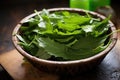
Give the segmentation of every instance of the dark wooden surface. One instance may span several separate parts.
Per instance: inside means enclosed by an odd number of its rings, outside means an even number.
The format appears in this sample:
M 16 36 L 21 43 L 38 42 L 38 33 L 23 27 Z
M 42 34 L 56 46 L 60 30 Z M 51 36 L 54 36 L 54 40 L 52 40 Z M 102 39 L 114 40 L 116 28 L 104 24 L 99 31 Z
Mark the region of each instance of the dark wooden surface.
M 9 0 L 2 0 L 0 4 L 1 5 L 0 8 L 1 12 L 0 10 L 0 55 L 10 51 L 14 49 L 14 47 L 12 43 L 11 38 L 12 31 L 15 26 L 21 19 L 30 14 L 36 9 L 38 10 L 42 10 L 44 8 L 64 7 L 69 7 L 69 0 L 38 0 L 34 1 L 32 0 L 28 0 L 24 1 L 24 0 L 19 1 Z M 94 70 L 90 72 L 90 71 L 84 74 L 78 76 L 72 77 L 64 77 L 59 76 L 59 80 L 120 80 L 120 49 L 118 47 L 120 44 L 118 43 L 117 42 L 117 47 L 114 48 L 106 57 L 99 66 L 94 69 Z M 115 27 L 119 28 L 120 24 L 120 4 L 119 0 L 112 0 L 111 7 L 112 5 L 113 10 L 114 10 L 117 17 L 115 18 L 117 26 Z M 10 79 L 4 72 L 4 70 L 3 69 L 0 73 L 0 80 L 10 80 Z M 3 79 L 2 77 L 7 77 Z M 6 79 L 7 78 L 9 79 Z

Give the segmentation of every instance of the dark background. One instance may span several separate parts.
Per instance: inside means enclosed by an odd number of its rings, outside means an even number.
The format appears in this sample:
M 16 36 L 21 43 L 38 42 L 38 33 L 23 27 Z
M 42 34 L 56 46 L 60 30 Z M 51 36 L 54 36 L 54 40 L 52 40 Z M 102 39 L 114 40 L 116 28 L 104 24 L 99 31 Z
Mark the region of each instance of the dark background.
M 34 12 L 32 11 L 36 10 L 34 9 L 41 10 L 44 8 L 49 9 L 47 8 L 63 7 L 69 7 L 69 0 L 1 0 L 0 3 L 0 53 L 2 53 L 6 51 L 8 51 L 12 49 L 13 49 L 13 47 L 11 41 L 11 35 L 12 31 L 15 26 L 21 19 L 30 14 Z M 119 20 L 120 14 L 119 16 L 120 10 L 120 0 L 111 0 L 111 6 L 115 12 L 115 13 L 117 16 L 118 22 Z

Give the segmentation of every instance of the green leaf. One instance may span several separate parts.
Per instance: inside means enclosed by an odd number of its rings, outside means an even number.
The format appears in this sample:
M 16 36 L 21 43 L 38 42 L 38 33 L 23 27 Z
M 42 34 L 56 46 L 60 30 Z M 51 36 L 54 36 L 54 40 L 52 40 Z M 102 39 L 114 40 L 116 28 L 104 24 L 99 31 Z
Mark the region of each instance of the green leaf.
M 108 22 L 110 18 L 109 16 L 108 18 L 107 18 L 102 21 L 97 23 L 95 27 L 95 35 L 98 36 L 102 35 L 103 34 L 108 31 L 109 27 L 110 27 L 108 23 Z
M 38 50 L 36 55 L 35 56 L 42 59 L 48 59 L 52 56 L 48 54 L 43 48 L 39 48 L 39 50 Z
M 98 19 L 100 18 L 95 18 L 90 15 L 91 14 L 86 13 L 85 15 L 81 15 L 77 13 L 73 13 L 66 11 L 62 11 L 49 13 L 48 11 L 44 9 L 41 13 L 35 11 L 36 14 L 37 15 L 29 19 L 24 23 L 23 24 L 20 29 L 20 34 L 16 36 L 20 41 L 19 45 L 21 45 L 25 51 L 26 51 L 32 55 L 33 55 L 39 58 L 46 59 L 52 59 L 52 57 L 56 58 L 58 58 L 54 60 L 74 60 L 86 58 L 96 54 L 100 52 L 106 48 L 109 44 L 110 42 L 107 43 L 106 40 L 108 40 L 109 35 L 113 34 L 108 32 L 108 31 L 110 27 L 108 24 L 110 17 L 107 18 L 103 20 Z
M 85 48 L 89 49 L 87 48 L 91 49 L 95 48 L 101 44 L 103 44 L 105 42 L 106 38 L 107 37 L 102 36 L 104 37 L 96 37 L 90 36 L 84 37 L 84 36 L 80 38 L 79 37 L 78 41 L 71 47 L 75 49 Z
M 20 35 L 16 34 L 17 37 L 21 42 L 26 43 L 26 40 L 25 42 L 24 37 L 23 39 Z
M 38 45 L 43 48 L 46 50 L 44 51 L 47 51 L 49 55 L 54 55 L 56 57 L 64 57 L 68 56 L 64 54 L 66 49 L 66 48 L 65 44 L 61 44 L 56 42 L 55 41 L 50 39 L 51 38 L 40 38 L 37 40 L 39 44 Z
M 59 28 L 65 31 L 73 31 L 80 28 L 80 26 L 76 24 L 69 23 L 65 23 L 59 22 L 58 24 L 58 28 Z
M 95 25 L 86 25 L 81 27 L 83 30 L 84 31 L 87 33 L 89 32 L 93 32 L 93 31 L 95 27 Z
M 105 45 L 100 46 L 104 49 L 100 49 L 100 50 L 95 48 L 97 48 L 97 47 L 101 45 L 102 43 L 103 45 L 107 37 L 101 37 L 97 38 L 90 36 L 86 37 L 83 37 L 76 41 L 75 45 L 74 43 L 72 47 L 68 48 L 68 50 L 67 50 L 69 54 L 71 60 L 72 58 L 73 60 L 76 59 L 80 59 L 92 56 L 93 55 L 98 53 L 95 53 L 98 51 L 99 52 L 105 49 L 107 47 L 104 47 Z M 96 51 L 94 50 L 96 49 Z
M 81 25 L 86 23 L 90 23 L 88 22 L 92 19 L 90 18 L 89 18 L 81 16 L 76 16 L 78 17 L 74 16 L 72 16 L 64 19 L 65 23 L 72 23 L 70 24 L 74 23 L 72 24 L 77 24 Z

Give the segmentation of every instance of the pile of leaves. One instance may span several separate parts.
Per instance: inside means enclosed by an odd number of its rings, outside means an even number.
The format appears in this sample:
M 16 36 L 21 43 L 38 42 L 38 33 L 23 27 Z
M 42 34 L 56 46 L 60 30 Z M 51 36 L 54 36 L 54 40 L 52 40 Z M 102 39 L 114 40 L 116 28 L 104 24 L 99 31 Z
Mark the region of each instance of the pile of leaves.
M 36 16 L 33 17 L 29 19 L 25 22 L 22 25 L 20 29 L 20 33 L 15 35 L 18 37 L 19 41 L 19 45 L 21 45 L 24 50 L 30 54 L 39 58 L 53 60 L 65 61 L 66 60 L 74 60 L 83 59 L 94 55 L 102 51 L 108 46 L 110 42 L 108 39 L 109 30 L 110 26 L 108 23 L 109 18 L 102 20 L 99 18 L 95 18 L 91 15 L 87 13 L 85 15 L 81 15 L 77 13 L 74 13 L 66 11 L 60 11 L 49 13 L 47 10 L 43 9 L 41 13 L 39 13 L 36 11 L 35 10 Z

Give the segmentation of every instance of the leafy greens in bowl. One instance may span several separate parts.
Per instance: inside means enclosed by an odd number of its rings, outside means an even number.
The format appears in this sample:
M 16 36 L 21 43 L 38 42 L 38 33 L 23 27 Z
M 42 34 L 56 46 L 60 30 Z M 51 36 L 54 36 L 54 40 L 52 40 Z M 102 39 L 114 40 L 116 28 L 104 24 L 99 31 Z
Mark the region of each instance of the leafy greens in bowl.
M 21 21 L 21 24 L 17 25 L 13 32 L 13 41 L 16 47 L 20 53 L 27 58 L 27 59 L 36 64 L 43 65 L 44 61 L 45 61 L 44 67 L 50 63 L 54 66 L 50 71 L 50 72 L 56 67 L 55 66 L 59 67 L 64 67 L 62 66 L 60 65 L 67 65 L 65 67 L 69 66 L 70 67 L 74 68 L 72 64 L 72 63 L 75 64 L 76 63 L 80 65 L 78 67 L 82 66 L 81 65 L 80 61 L 81 62 L 83 60 L 88 61 L 88 63 L 93 60 L 95 60 L 99 63 L 112 48 L 115 45 L 117 37 L 115 32 L 114 34 L 115 29 L 116 30 L 113 24 L 109 21 L 110 17 L 106 18 L 105 17 L 93 12 L 86 11 L 78 9 L 64 8 L 55 8 L 57 9 L 52 9 L 46 10 L 44 9 L 40 12 L 35 11 L 35 13 L 27 17 Z M 58 61 L 57 62 L 54 63 L 54 61 Z M 58 65 L 55 64 L 58 62 Z M 51 64 L 50 66 L 47 67 L 51 67 Z M 64 63 L 68 62 L 67 63 L 67 64 Z M 87 62 L 85 65 L 87 64 L 88 66 Z M 33 60 L 30 59 L 32 58 Z M 63 71 L 65 70 L 60 70 Z

